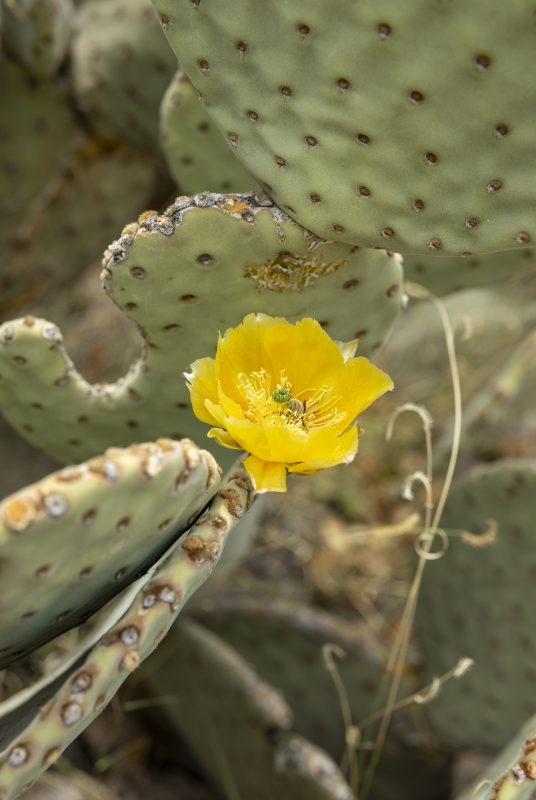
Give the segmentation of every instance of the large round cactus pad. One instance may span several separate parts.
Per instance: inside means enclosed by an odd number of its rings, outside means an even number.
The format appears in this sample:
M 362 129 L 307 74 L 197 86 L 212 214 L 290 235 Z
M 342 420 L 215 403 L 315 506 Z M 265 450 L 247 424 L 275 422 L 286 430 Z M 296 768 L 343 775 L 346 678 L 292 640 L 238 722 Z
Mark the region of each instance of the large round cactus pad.
M 452 255 L 498 251 L 520 247 L 536 239 L 535 190 L 536 89 L 534 79 L 536 36 L 533 0 L 504 3 L 499 0 L 415 0 L 411 3 L 394 0 L 297 0 L 291 3 L 245 0 L 153 0 L 169 40 L 212 115 L 240 159 L 278 205 L 318 235 L 370 247 L 384 246 L 401 253 Z
M 156 444 L 134 445 L 127 450 L 111 449 L 103 456 L 78 466 L 65 469 L 7 498 L 0 506 L 0 666 L 14 660 L 81 622 L 145 572 L 171 545 L 201 511 L 219 483 L 216 464 L 210 455 L 188 441 L 159 440 Z

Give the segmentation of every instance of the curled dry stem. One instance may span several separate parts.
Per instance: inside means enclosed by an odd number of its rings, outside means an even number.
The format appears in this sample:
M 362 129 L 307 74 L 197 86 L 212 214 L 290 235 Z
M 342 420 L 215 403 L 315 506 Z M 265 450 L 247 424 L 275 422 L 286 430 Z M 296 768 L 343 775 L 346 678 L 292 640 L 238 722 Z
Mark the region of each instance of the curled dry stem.
M 325 643 L 322 648 L 322 654 L 325 665 L 331 676 L 337 692 L 342 713 L 345 729 L 346 751 L 340 768 L 344 770 L 346 760 L 349 766 L 350 782 L 351 788 L 357 799 L 358 776 L 357 747 L 361 737 L 360 729 L 353 724 L 350 706 L 345 688 L 336 664 L 334 655 L 341 659 L 346 657 L 345 651 L 335 643 Z

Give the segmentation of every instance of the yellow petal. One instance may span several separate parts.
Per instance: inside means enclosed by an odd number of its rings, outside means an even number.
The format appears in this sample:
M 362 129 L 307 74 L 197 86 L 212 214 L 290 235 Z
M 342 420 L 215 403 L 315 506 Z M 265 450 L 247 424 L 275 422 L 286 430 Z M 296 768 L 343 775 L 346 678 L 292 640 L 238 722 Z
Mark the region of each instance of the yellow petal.
M 215 403 L 208 399 L 205 399 L 205 407 L 207 411 L 215 421 L 215 424 L 225 428 L 226 424 L 227 416 L 222 408 L 219 404 Z
M 307 318 L 293 325 L 275 326 L 266 331 L 264 343 L 271 374 L 278 380 L 282 371 L 289 380 L 293 396 L 303 400 L 323 385 L 332 386 L 344 364 L 344 359 L 336 344 L 330 338 L 317 321 Z
M 253 480 L 257 492 L 262 493 L 270 491 L 281 492 L 286 492 L 286 470 L 284 464 L 264 461 L 250 454 L 244 461 L 244 465 L 249 476 Z
M 270 457 L 270 450 L 267 439 L 266 433 L 267 429 L 249 420 L 230 417 L 226 419 L 226 427 L 233 438 L 243 449 L 266 461 L 277 460 Z
M 221 445 L 225 447 L 230 449 L 234 449 L 243 450 L 241 446 L 236 443 L 232 437 L 227 431 L 220 428 L 211 428 L 207 435 L 209 438 L 213 438 Z
M 245 403 L 238 389 L 239 381 L 238 376 L 242 373 L 249 375 L 264 368 L 269 371 L 265 352 L 264 343 L 265 334 L 271 327 L 284 325 L 289 328 L 293 327 L 282 318 L 273 318 L 264 314 L 251 314 L 246 316 L 242 324 L 233 329 L 228 329 L 223 337 L 219 339 L 216 357 L 216 376 L 221 381 L 222 389 L 227 396 L 245 408 Z
M 301 458 L 295 460 L 300 462 L 313 461 L 329 461 L 333 463 L 346 463 L 353 460 L 357 451 L 358 443 L 358 433 L 355 426 L 351 426 L 344 433 L 337 435 L 337 431 L 333 428 L 319 428 L 311 430 L 306 445 L 302 451 Z
M 212 417 L 205 405 L 205 400 L 209 399 L 216 404 L 218 403 L 218 398 L 214 359 L 208 357 L 195 361 L 191 366 L 192 374 L 186 374 L 193 410 L 197 418 L 209 424 L 218 424 L 218 420 Z
M 360 340 L 359 339 L 355 339 L 349 342 L 344 342 L 337 340 L 333 340 L 339 350 L 343 356 L 345 362 L 350 358 L 354 357 Z
M 387 374 L 372 364 L 364 357 L 350 358 L 337 376 L 331 391 L 332 396 L 338 397 L 336 404 L 338 412 L 345 412 L 347 416 L 345 422 L 338 426 L 339 430 L 354 420 L 361 412 L 367 408 L 380 396 L 394 387 L 393 381 Z
M 217 386 L 219 402 L 224 411 L 227 416 L 236 417 L 239 419 L 244 419 L 244 414 L 241 406 L 225 394 L 219 380 Z

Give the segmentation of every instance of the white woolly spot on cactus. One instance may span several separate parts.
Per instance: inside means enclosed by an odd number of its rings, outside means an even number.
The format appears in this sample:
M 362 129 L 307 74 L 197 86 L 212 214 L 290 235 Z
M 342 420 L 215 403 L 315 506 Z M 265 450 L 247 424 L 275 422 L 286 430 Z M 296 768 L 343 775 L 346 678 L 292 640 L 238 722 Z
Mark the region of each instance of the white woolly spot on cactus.
M 66 496 L 60 493 L 52 493 L 45 496 L 43 500 L 44 506 L 47 514 L 52 517 L 60 517 L 65 514 L 69 507 L 69 502 Z
M 61 712 L 61 718 L 64 724 L 69 727 L 74 725 L 81 720 L 83 713 L 83 708 L 78 702 L 72 702 L 63 706 Z

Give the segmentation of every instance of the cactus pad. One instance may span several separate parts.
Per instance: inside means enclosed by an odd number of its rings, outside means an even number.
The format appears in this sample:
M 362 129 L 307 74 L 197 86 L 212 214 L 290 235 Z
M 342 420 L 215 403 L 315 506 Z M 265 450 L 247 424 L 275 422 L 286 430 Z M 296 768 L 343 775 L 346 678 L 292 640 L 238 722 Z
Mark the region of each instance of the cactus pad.
M 102 135 L 151 149 L 158 145 L 158 116 L 161 99 L 177 66 L 177 61 L 160 30 L 157 16 L 148 0 L 90 0 L 82 5 L 76 21 L 77 34 L 73 46 L 73 71 L 75 91 L 80 107 L 90 115 L 90 121 Z
M 84 464 L 64 469 L 7 498 L 0 506 L 0 665 L 13 661 L 64 631 L 77 625 L 143 573 L 170 545 L 187 526 L 189 519 L 201 510 L 219 482 L 216 462 L 207 452 L 198 450 L 188 439 L 181 442 L 160 439 L 156 444 L 134 445 L 127 450 L 109 449 L 104 455 Z
M 373 705 L 381 674 L 381 660 L 382 650 L 367 630 L 320 610 L 278 601 L 266 602 L 249 599 L 219 601 L 217 610 L 203 616 L 203 624 L 227 642 L 271 685 L 283 692 L 294 713 L 294 728 L 300 734 L 312 740 L 337 759 L 343 751 L 345 742 L 339 703 L 333 681 L 323 662 L 322 646 L 328 642 L 335 643 L 345 651 L 347 657 L 343 660 L 335 659 L 347 693 L 353 719 L 357 721 L 367 717 Z M 375 649 L 379 652 L 376 658 L 372 655 Z
M 68 50 L 73 10 L 72 0 L 49 0 L 45 3 L 41 0 L 1 0 L 0 7 L 2 18 L 2 36 L 7 49 L 15 56 L 31 75 L 39 79 L 47 78 L 55 73 L 65 57 Z
M 529 248 L 516 251 L 507 251 L 477 256 L 442 258 L 430 256 L 404 256 L 404 275 L 406 280 L 416 282 L 423 285 L 435 294 L 440 296 L 460 289 L 486 286 L 523 273 L 536 265 L 536 249 Z
M 163 98 L 160 111 L 160 138 L 170 172 L 183 193 L 194 194 L 210 190 L 216 192 L 239 193 L 248 191 L 257 184 L 243 166 L 205 109 L 196 90 L 183 72 L 177 72 Z
M 239 0 L 215 3 L 204 0 L 154 0 L 164 31 L 209 112 L 249 170 L 281 208 L 319 236 L 371 247 L 387 245 L 395 252 L 455 256 L 522 248 L 536 241 L 532 147 L 536 134 L 532 72 L 535 37 L 532 0 L 511 4 L 416 2 L 338 0 L 336 4 L 315 0 L 299 0 L 293 4 Z
M 303 738 L 291 732 L 292 712 L 282 695 L 259 677 L 251 666 L 221 639 L 201 626 L 190 623 L 183 624 L 173 630 L 164 646 L 163 656 L 168 658 L 148 680 L 158 693 L 169 692 L 179 696 L 180 703 L 168 707 L 166 711 L 214 782 L 223 792 L 233 785 L 235 797 L 269 800 L 280 796 L 288 800 L 352 800 L 353 794 L 336 765 L 326 753 Z M 221 772 L 224 763 L 227 772 Z
M 151 211 L 141 215 L 139 224 L 129 225 L 105 255 L 103 278 L 105 287 L 118 306 L 139 325 L 146 340 L 143 356 L 117 384 L 88 384 L 77 372 L 63 349 L 58 327 L 32 317 L 4 324 L 0 329 L 0 408 L 12 425 L 34 445 L 64 462 L 75 462 L 102 452 L 110 445 L 122 446 L 163 436 L 181 439 L 185 432 L 199 441 L 206 441 L 206 425 L 194 418 L 183 373 L 196 358 L 214 355 L 219 332 L 238 324 L 252 310 L 295 320 L 310 316 L 322 322 L 332 338 L 344 341 L 362 337 L 359 353 L 366 355 L 379 346 L 397 315 L 402 300 L 400 259 L 383 251 L 357 250 L 346 245 L 318 240 L 273 206 L 264 193 L 248 195 L 199 195 L 193 198 L 179 198 L 162 217 Z M 225 453 L 216 445 L 212 445 L 223 460 Z
M 534 539 L 534 523 L 536 496 L 536 462 L 511 460 L 476 469 L 453 490 L 447 502 L 442 522 L 445 528 L 461 529 L 478 534 L 487 530 L 489 518 L 498 524 L 496 543 L 485 548 L 472 548 L 457 538 L 451 536 L 450 548 L 445 557 L 426 566 L 417 612 L 417 630 L 425 655 L 425 663 L 430 675 L 439 675 L 452 668 L 460 657 L 469 656 L 476 662 L 468 676 L 445 683 L 440 695 L 427 707 L 434 725 L 444 737 L 459 745 L 497 748 L 504 745 L 527 716 L 536 711 L 536 703 L 532 689 L 535 677 L 533 655 L 536 644 L 531 610 L 536 600 L 534 577 L 536 573 L 536 543 Z
M 250 505 L 252 498 L 252 485 L 240 467 L 217 494 L 188 537 L 171 548 L 123 615 L 75 665 L 69 664 L 64 677 L 58 676 L 53 688 L 55 692 L 37 714 L 34 696 L 26 700 L 33 717 L 20 725 L 20 720 L 25 718 L 23 706 L 18 709 L 18 717 L 13 716 L 14 698 L 0 705 L 0 729 L 3 721 L 9 719 L 4 712 L 7 707 L 14 723 L 4 727 L 0 756 L 0 796 L 5 800 L 13 800 L 59 757 L 68 744 L 80 734 L 100 712 L 139 663 L 149 656 L 165 635 L 190 596 L 211 573 L 225 544 L 226 538 Z

